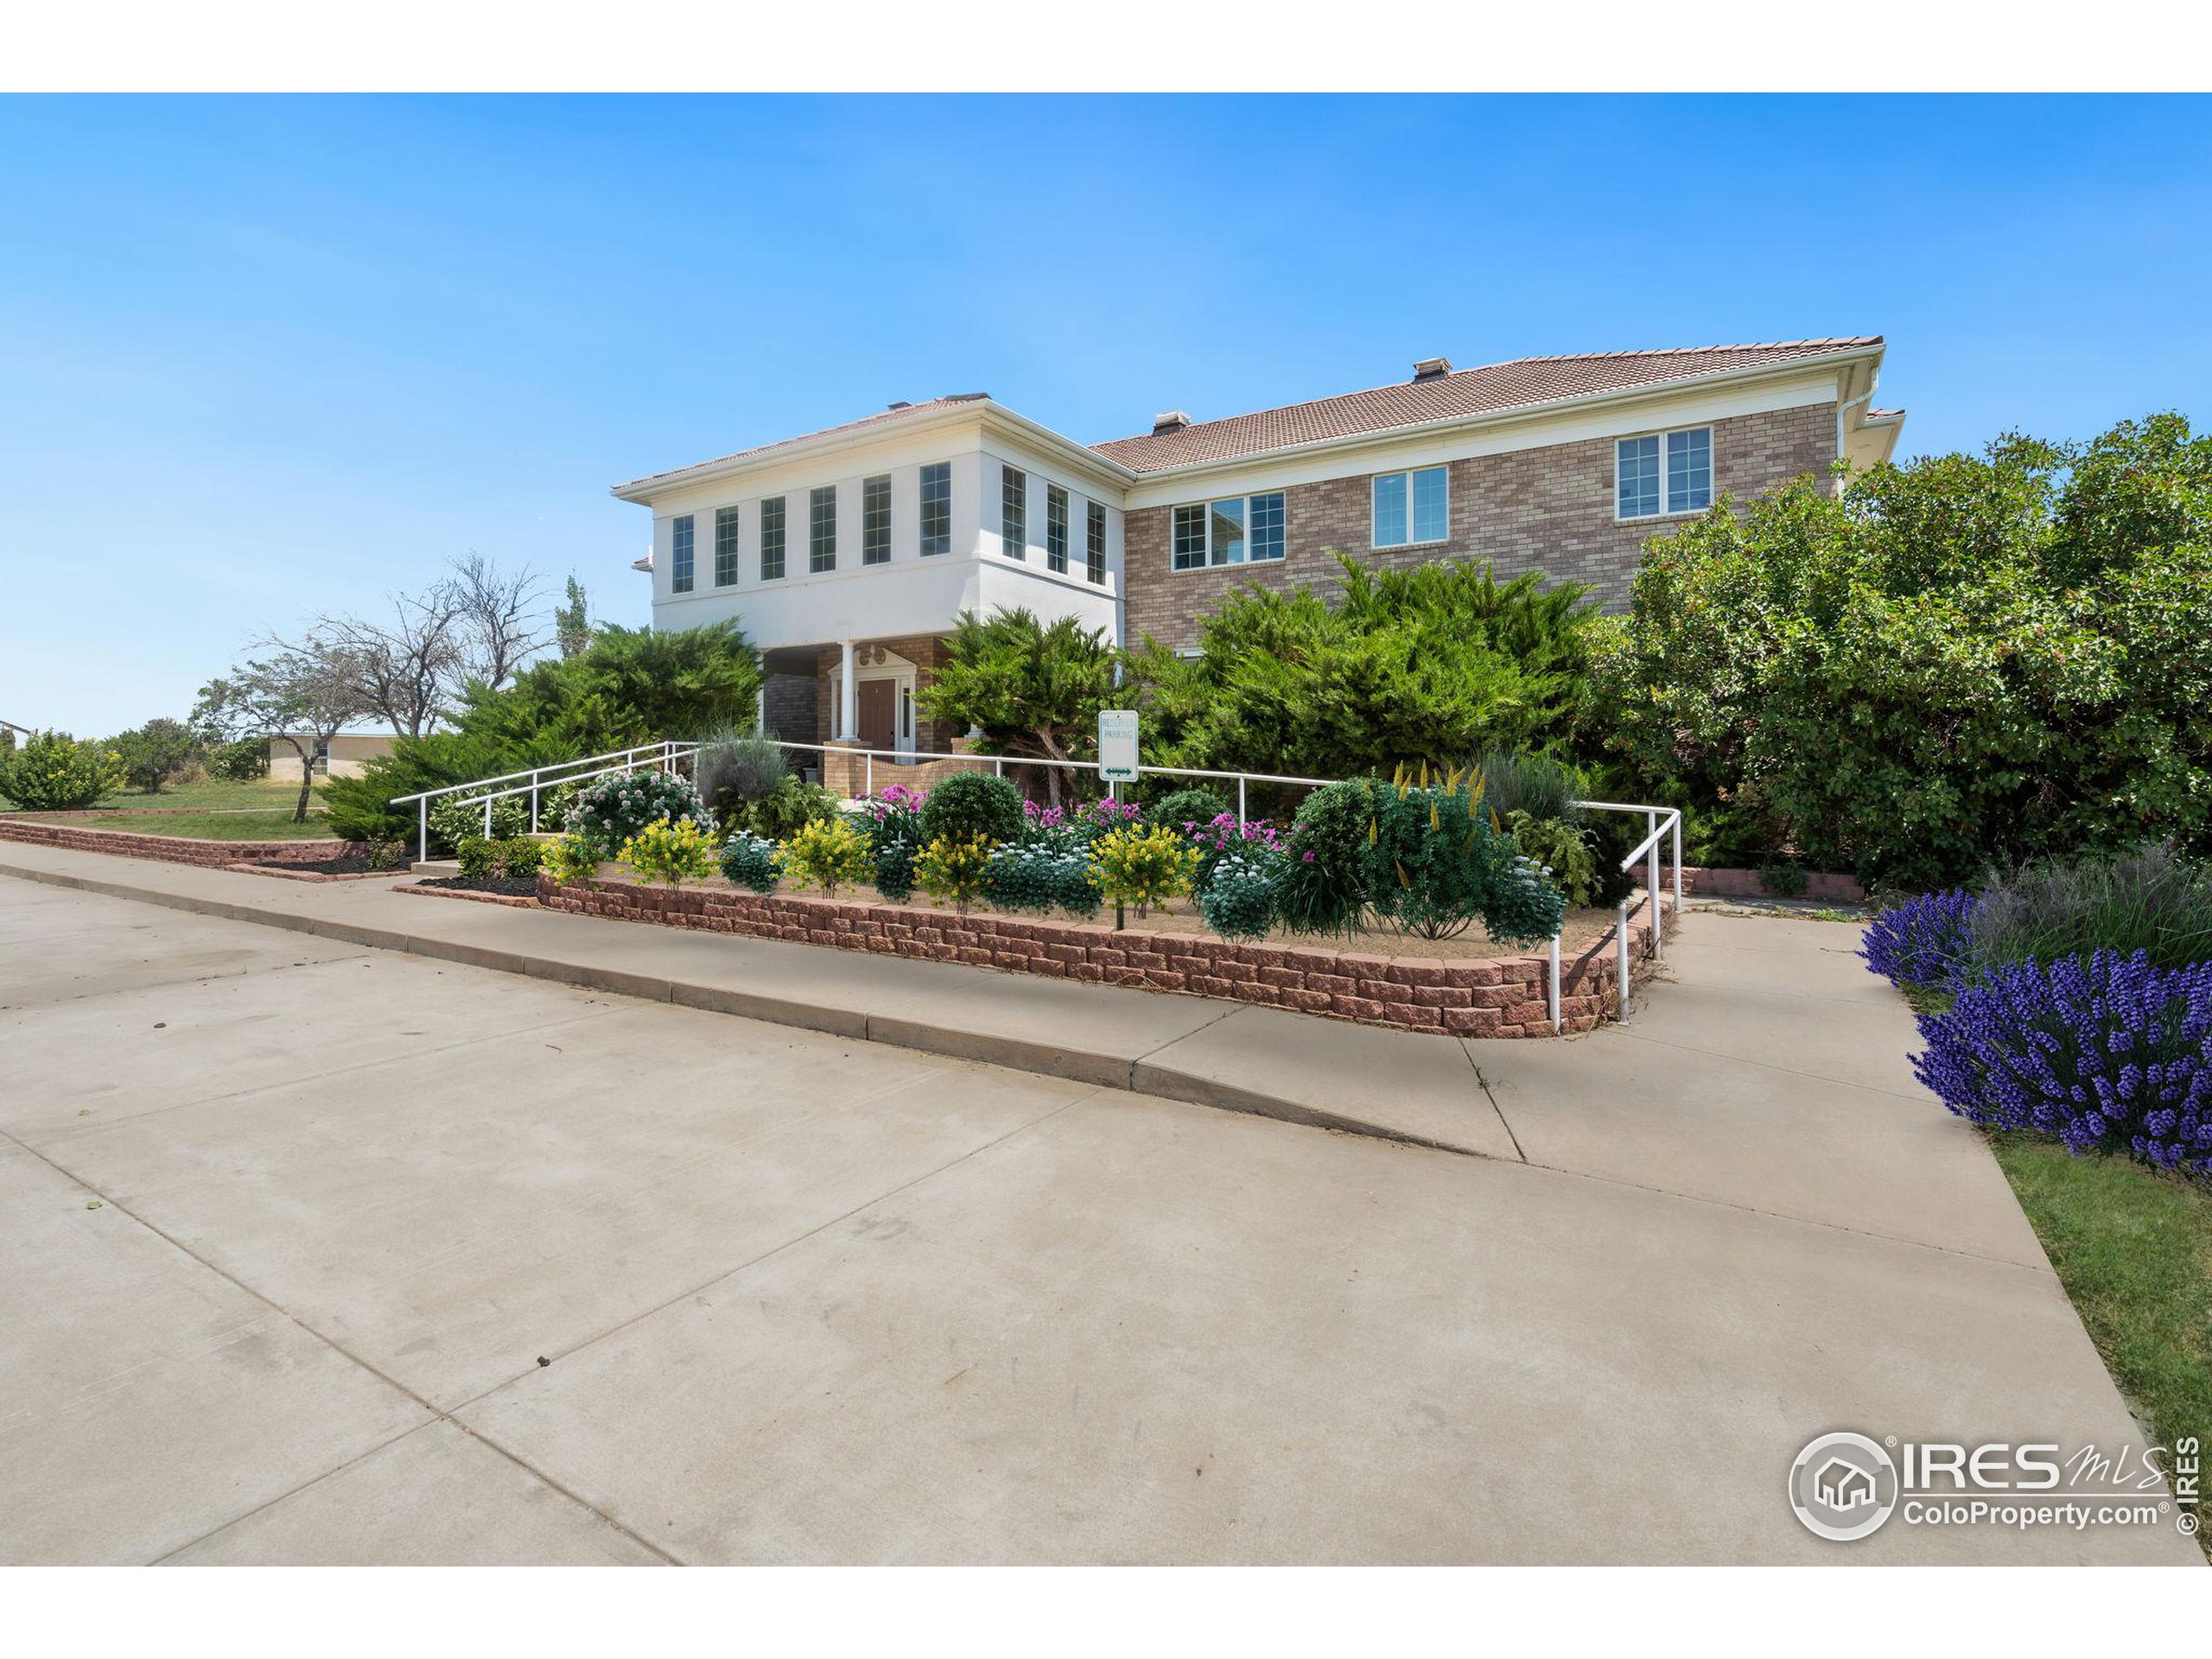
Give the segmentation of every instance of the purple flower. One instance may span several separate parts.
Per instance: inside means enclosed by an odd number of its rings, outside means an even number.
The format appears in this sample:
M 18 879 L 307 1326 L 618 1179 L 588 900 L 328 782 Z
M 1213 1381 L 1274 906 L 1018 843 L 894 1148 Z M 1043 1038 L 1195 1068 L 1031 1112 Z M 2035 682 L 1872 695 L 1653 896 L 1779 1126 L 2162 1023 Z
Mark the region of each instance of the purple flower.
M 1952 1111 L 1985 1127 L 2031 1131 L 2054 1137 L 2076 1154 L 2095 1149 L 2129 1154 L 2155 1166 L 2212 1183 L 2212 962 L 2171 970 L 2151 967 L 2147 953 L 2100 950 L 2044 965 L 2030 961 L 2004 964 L 1962 991 L 1947 1013 L 1918 1020 L 1927 1050 L 1912 1060 L 1916 1074 Z
M 1923 895 L 1885 912 L 1867 928 L 1859 954 L 1872 971 L 1899 983 L 1946 988 L 1962 982 L 1966 975 L 1971 924 L 1976 901 L 1973 895 L 1961 890 Z

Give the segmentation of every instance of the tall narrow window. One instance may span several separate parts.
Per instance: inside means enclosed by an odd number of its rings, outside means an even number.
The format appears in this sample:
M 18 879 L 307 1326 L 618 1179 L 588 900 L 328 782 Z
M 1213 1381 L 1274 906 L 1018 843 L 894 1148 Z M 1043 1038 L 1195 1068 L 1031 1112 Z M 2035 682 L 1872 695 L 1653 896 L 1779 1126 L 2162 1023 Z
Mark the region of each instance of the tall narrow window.
M 1284 556 L 1285 517 L 1285 497 L 1281 491 L 1249 497 L 1249 508 L 1248 558 L 1253 562 L 1280 560 Z
M 1201 569 L 1206 563 L 1206 507 L 1196 505 L 1175 506 L 1173 517 L 1173 567 L 1177 569 Z
M 1667 437 L 1668 510 L 1671 512 L 1702 512 L 1710 506 L 1712 499 L 1712 429 L 1699 428 L 1669 433 Z
M 780 496 L 764 499 L 760 505 L 760 576 L 763 581 L 780 579 L 785 575 L 786 529 L 786 498 Z
M 1014 559 L 1026 559 L 1027 518 L 1027 477 L 1021 470 L 1010 467 L 1002 467 L 1002 552 Z
M 1094 501 L 1087 504 L 1087 577 L 1092 583 L 1103 585 L 1106 578 L 1107 569 L 1106 531 L 1107 528 L 1106 510 L 1103 504 Z
M 888 563 L 892 554 L 891 480 L 887 474 L 863 480 L 862 565 L 875 565 Z
M 1372 545 L 1379 549 L 1446 541 L 1448 535 L 1448 479 L 1446 468 L 1440 467 L 1375 476 L 1372 481 Z
M 1064 487 L 1048 485 L 1046 492 L 1046 548 L 1048 570 L 1064 575 L 1069 569 L 1069 493 Z
M 740 512 L 736 506 L 716 509 L 715 526 L 715 586 L 721 587 L 734 585 L 739 580 Z
M 809 568 L 810 575 L 835 570 L 836 563 L 836 488 L 833 486 L 811 489 L 810 499 Z
M 1216 564 L 1245 563 L 1245 499 L 1239 498 L 1213 502 L 1209 509 L 1211 544 L 1210 562 Z
M 680 594 L 691 592 L 694 585 L 694 519 L 690 514 L 674 518 L 672 524 L 671 592 Z
M 923 466 L 920 474 L 920 552 L 923 556 L 943 555 L 950 552 L 951 536 L 950 463 L 942 462 Z

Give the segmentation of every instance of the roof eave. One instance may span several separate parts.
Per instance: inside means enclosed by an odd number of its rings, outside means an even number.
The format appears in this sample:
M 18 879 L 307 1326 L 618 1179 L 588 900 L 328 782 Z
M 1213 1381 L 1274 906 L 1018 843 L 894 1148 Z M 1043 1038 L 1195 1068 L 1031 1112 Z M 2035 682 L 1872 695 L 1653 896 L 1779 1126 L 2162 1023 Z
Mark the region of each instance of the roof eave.
M 1885 346 L 1877 343 L 1769 363 L 1688 376 L 1472 414 L 1450 416 L 1419 423 L 1147 471 L 1135 474 L 1141 483 L 1243 467 L 1257 462 L 1376 445 L 1439 431 L 1503 424 L 1543 415 L 1605 404 L 1629 402 L 1690 388 L 1713 386 L 1881 358 Z

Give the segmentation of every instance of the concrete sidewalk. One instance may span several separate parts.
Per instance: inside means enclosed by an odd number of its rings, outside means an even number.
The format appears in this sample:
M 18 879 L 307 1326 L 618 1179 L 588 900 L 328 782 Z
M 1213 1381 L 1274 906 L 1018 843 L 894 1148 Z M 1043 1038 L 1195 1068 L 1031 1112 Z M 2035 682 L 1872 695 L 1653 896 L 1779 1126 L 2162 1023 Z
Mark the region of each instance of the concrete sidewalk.
M 2120 1446 L 2138 1433 L 1984 1147 L 1901 1076 L 1910 1020 L 1848 957 L 1856 931 L 1825 924 L 1693 917 L 1637 1026 L 1570 1040 L 1430 1047 L 1417 1039 L 1245 1009 L 1120 1058 L 1271 1102 L 1313 1098 L 1344 1113 L 1427 1112 L 1484 1156 L 1390 1143 L 677 1005 L 667 950 L 741 942 L 457 903 L 92 860 L 98 868 L 0 884 L 0 1560 L 237 1561 L 2195 1561 L 2171 1529 L 1890 1527 L 1858 1546 L 1827 1545 L 1789 1516 L 1782 1479 L 1798 1448 L 1825 1430 Z M 651 1001 L 351 941 L 340 931 L 447 919 L 479 935 L 423 939 L 516 960 L 563 935 L 561 970 L 660 988 Z M 982 1022 L 936 975 L 880 991 L 883 1014 L 938 1033 Z M 1187 999 L 1108 997 L 1084 1064 L 1154 1039 L 1146 1013 L 1205 1014 Z M 320 911 L 275 928 L 185 912 L 184 902 L 258 906 L 267 888 Z M 158 907 L 55 886 L 86 876 L 199 886 Z M 1027 981 L 954 969 L 979 1005 Z M 813 968 L 920 966 L 823 952 Z

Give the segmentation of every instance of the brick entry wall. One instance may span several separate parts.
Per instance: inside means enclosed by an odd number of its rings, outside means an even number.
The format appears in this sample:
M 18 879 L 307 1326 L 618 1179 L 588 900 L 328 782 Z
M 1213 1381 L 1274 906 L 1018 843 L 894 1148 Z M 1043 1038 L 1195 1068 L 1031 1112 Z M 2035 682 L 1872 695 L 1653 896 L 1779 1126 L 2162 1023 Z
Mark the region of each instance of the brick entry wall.
M 918 693 L 934 681 L 937 671 L 946 662 L 946 642 L 942 636 L 916 635 L 868 641 L 856 647 L 863 668 L 868 663 L 870 652 L 887 652 L 916 664 L 915 686 Z M 841 649 L 832 645 L 820 650 L 816 680 L 816 714 L 811 734 L 819 741 L 831 738 L 842 659 Z M 944 723 L 930 720 L 917 709 L 915 748 L 922 752 L 946 752 L 955 748 L 952 741 L 963 734 Z
M 1548 957 L 1534 954 L 1464 961 L 1383 957 L 1313 945 L 1241 944 L 1212 937 L 1156 933 L 995 914 L 964 916 L 929 907 L 751 893 L 707 888 L 665 890 L 613 880 L 563 886 L 540 877 L 539 899 L 550 910 L 1229 1000 L 1414 1031 L 1485 1037 L 1544 1037 L 1553 1035 L 1547 1007 Z M 1618 945 L 1610 928 L 1576 957 L 1561 962 L 1561 1028 L 1569 1033 L 1593 1029 L 1618 1007 Z M 1639 982 L 1650 969 L 1647 897 L 1630 906 L 1630 972 Z M 1662 894 L 1662 925 L 1674 931 L 1671 897 Z
M 1284 590 L 1306 585 L 1327 591 L 1337 584 L 1332 548 L 1384 569 L 1439 559 L 1491 559 L 1503 579 L 1535 569 L 1548 576 L 1591 583 L 1607 609 L 1623 609 L 1644 541 L 1689 521 L 1683 517 L 1620 524 L 1615 520 L 1614 440 L 1607 438 L 1451 461 L 1449 539 L 1446 544 L 1377 551 L 1372 548 L 1369 474 L 1291 486 L 1286 493 L 1286 555 L 1281 562 L 1187 571 L 1171 569 L 1172 505 L 1133 509 L 1125 518 L 1124 556 L 1128 636 L 1133 644 L 1147 633 L 1170 647 L 1197 645 L 1201 619 L 1232 588 L 1246 583 Z M 1824 474 L 1834 454 L 1834 405 L 1823 404 L 1713 422 L 1714 490 L 1747 499 L 1802 474 Z

